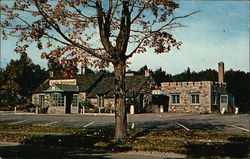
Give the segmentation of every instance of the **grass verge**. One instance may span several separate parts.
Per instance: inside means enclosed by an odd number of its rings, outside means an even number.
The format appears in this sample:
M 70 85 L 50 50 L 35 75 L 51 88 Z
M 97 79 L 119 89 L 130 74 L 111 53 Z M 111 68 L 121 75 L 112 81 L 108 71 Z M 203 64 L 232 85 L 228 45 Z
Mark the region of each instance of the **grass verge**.
M 134 150 L 132 151 L 150 151 L 169 152 L 182 153 L 191 155 L 202 156 L 206 155 L 211 156 L 219 156 L 242 157 L 248 157 L 250 150 L 250 134 L 223 133 L 202 131 L 184 131 L 176 130 L 172 131 L 154 130 L 144 130 L 142 129 L 130 130 L 127 139 L 117 141 L 113 138 L 114 134 L 114 130 L 110 128 L 89 129 L 83 128 L 52 127 L 36 126 L 32 126 L 0 125 L 0 141 L 11 142 L 18 142 L 26 145 L 49 146 L 58 147 L 79 148 L 83 151 L 90 152 L 117 152 Z

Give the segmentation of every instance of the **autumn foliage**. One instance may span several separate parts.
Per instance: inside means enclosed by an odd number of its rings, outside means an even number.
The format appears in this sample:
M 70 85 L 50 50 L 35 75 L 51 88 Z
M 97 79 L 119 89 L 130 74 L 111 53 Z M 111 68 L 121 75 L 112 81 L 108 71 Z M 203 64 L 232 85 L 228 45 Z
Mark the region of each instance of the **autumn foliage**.
M 174 15 L 174 11 L 179 8 L 179 4 L 170 0 L 133 0 L 129 1 L 125 0 L 67 0 L 50 1 L 44 0 L 16 0 L 12 3 L 4 2 L 1 7 L 1 12 L 4 17 L 1 24 L 3 39 L 7 39 L 10 35 L 18 38 L 15 51 L 21 53 L 26 52 L 28 47 L 34 45 L 43 52 L 41 57 L 46 59 L 50 62 L 59 61 L 65 66 L 65 76 L 69 76 L 76 71 L 74 67 L 78 65 L 97 67 L 104 68 L 112 64 L 114 68 L 115 76 L 116 104 L 116 128 L 120 130 L 120 134 L 116 133 L 116 138 L 124 137 L 126 133 L 125 91 L 125 72 L 128 61 L 135 53 L 145 53 L 150 50 L 154 50 L 155 53 L 165 53 L 169 52 L 175 47 L 179 49 L 181 42 L 177 41 L 170 31 L 172 29 L 184 26 L 177 20 L 187 17 L 195 13 L 179 16 Z

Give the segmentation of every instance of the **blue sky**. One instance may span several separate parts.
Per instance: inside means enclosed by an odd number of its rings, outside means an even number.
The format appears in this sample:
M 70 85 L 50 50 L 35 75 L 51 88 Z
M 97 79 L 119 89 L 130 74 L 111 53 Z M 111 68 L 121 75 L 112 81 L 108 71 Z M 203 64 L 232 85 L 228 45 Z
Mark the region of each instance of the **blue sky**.
M 178 49 L 173 49 L 170 53 L 158 55 L 154 54 L 152 49 L 145 54 L 140 54 L 131 58 L 132 65 L 131 63 L 129 66 L 131 70 L 137 70 L 145 65 L 154 70 L 161 67 L 168 73 L 175 74 L 182 72 L 189 67 L 194 71 L 200 71 L 208 68 L 217 69 L 217 63 L 221 61 L 225 62 L 225 70 L 232 69 L 236 70 L 249 71 L 249 60 L 250 62 L 249 53 L 249 2 L 245 1 L 186 1 L 188 2 L 179 1 L 180 5 L 180 8 L 176 10 L 178 15 L 187 14 L 194 11 L 200 10 L 202 11 L 192 16 L 181 20 L 182 24 L 189 26 L 184 28 L 178 28 L 172 31 L 177 40 L 184 42 L 179 51 Z M 4 67 L 12 59 L 17 59 L 18 55 L 14 53 L 15 43 L 15 38 L 11 38 L 7 41 L 1 39 L 2 67 Z M 39 64 L 44 67 L 46 67 L 46 61 L 40 59 L 40 53 L 34 53 L 31 47 L 29 51 L 33 54 L 29 54 L 35 64 Z

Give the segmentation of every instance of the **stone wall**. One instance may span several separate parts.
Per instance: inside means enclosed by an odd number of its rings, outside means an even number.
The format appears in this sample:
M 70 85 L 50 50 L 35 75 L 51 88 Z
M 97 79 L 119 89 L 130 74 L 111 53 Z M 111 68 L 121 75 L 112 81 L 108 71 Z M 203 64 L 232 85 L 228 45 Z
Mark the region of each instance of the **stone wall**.
M 168 97 L 169 95 L 169 112 L 183 112 L 190 113 L 188 112 L 204 113 L 206 112 L 211 113 L 211 81 L 202 81 L 198 82 L 163 82 L 162 85 L 162 90 Z M 200 100 L 199 104 L 191 104 L 191 95 L 194 94 L 199 95 L 199 100 Z M 174 94 L 179 94 L 180 96 L 180 103 L 178 104 L 173 104 L 172 101 L 172 95 Z
M 33 104 L 37 106 L 39 106 L 39 95 L 45 95 L 45 98 L 44 105 L 45 103 L 44 107 L 48 107 L 50 105 L 49 102 L 50 95 L 47 93 L 34 93 L 36 94 L 32 94 L 32 104 Z
M 48 109 L 48 112 L 46 113 L 51 114 L 65 114 L 65 107 L 51 107 L 51 105 Z
M 80 103 L 85 101 L 86 99 L 86 92 L 79 92 L 78 96 L 79 102 Z
M 106 110 L 110 110 L 110 109 L 114 111 L 115 110 L 114 105 L 115 105 L 114 102 L 115 104 L 114 98 L 104 98 L 104 107 Z M 97 102 L 97 98 L 88 98 L 88 99 L 91 103 L 92 104 L 96 107 L 98 107 Z

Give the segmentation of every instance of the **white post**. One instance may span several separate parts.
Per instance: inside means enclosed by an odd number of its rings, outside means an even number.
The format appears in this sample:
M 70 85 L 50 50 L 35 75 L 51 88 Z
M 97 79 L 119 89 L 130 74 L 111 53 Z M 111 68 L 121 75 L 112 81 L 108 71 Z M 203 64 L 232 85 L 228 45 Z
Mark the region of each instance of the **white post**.
M 131 129 L 135 129 L 135 124 L 136 123 L 132 122 L 131 127 Z
M 160 105 L 160 113 L 163 113 L 164 112 L 164 108 L 163 105 Z
M 17 112 L 16 105 L 14 108 L 14 112 L 16 115 Z
M 134 114 L 134 105 L 131 105 L 130 108 L 130 114 Z
M 225 112 L 225 107 L 223 107 L 221 111 L 221 114 L 224 114 Z
M 36 114 L 38 114 L 38 106 L 36 106 Z
M 235 107 L 235 113 L 233 114 L 237 115 L 238 113 L 239 108 L 237 107 Z
M 82 111 L 83 114 L 85 114 L 85 106 L 83 106 Z

